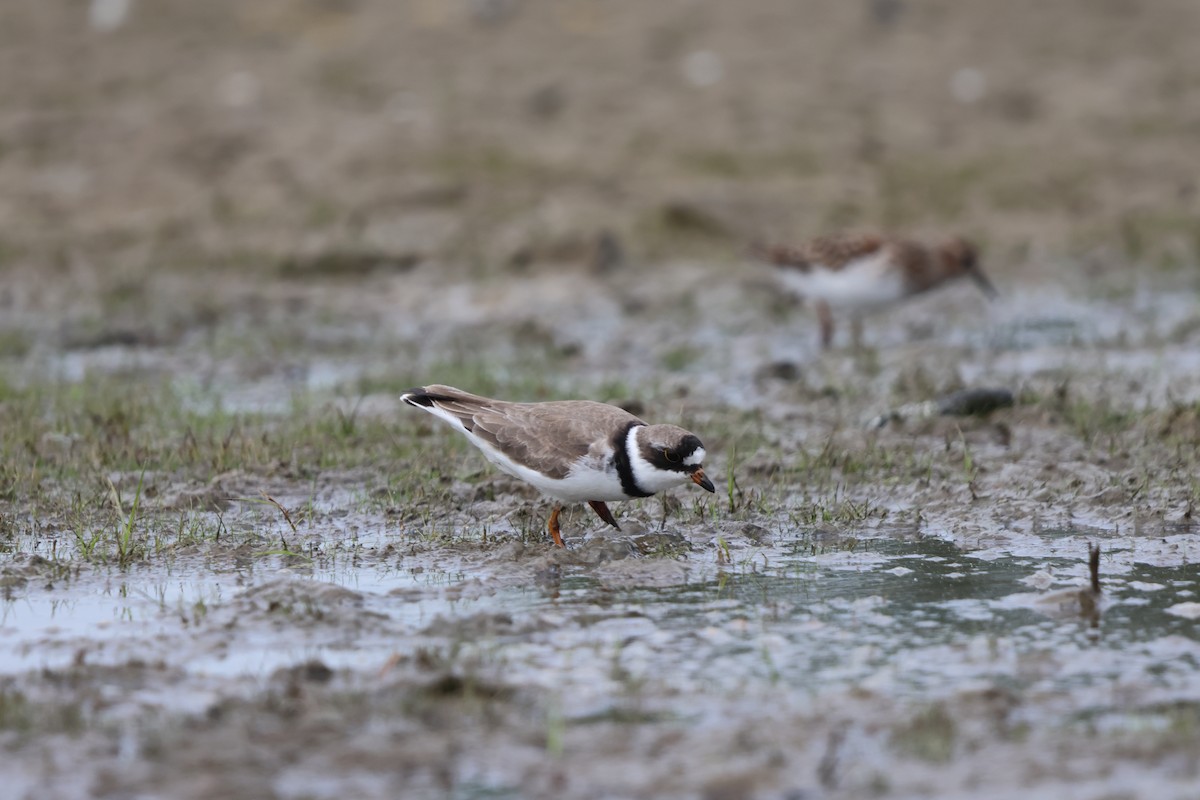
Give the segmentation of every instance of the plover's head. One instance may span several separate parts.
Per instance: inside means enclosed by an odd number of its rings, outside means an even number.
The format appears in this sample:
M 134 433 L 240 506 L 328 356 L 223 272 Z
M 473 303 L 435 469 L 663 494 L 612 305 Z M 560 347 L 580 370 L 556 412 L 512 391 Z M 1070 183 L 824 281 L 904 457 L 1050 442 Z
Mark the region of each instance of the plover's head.
M 704 473 L 703 464 L 706 452 L 699 438 L 687 431 L 674 425 L 648 425 L 635 427 L 634 434 L 636 446 L 630 454 L 631 465 L 638 486 L 647 492 L 658 492 L 691 481 L 710 492 L 715 492 L 714 486 Z
M 980 289 L 988 299 L 994 299 L 998 294 L 991 282 L 983 272 L 979 265 L 978 249 L 970 242 L 957 236 L 946 241 L 940 246 L 939 251 L 946 273 L 950 276 L 965 276 L 970 278 Z

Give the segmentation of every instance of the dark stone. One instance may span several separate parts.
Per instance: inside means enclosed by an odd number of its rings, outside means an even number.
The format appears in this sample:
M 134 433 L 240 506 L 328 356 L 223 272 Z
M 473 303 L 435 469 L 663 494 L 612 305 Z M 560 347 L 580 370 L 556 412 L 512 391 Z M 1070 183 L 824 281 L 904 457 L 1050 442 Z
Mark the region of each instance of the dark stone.
M 943 415 L 960 416 L 984 416 L 1000 408 L 1006 408 L 1014 405 L 1014 396 L 1011 390 L 1004 388 L 979 388 L 959 390 L 936 400 L 939 413 Z

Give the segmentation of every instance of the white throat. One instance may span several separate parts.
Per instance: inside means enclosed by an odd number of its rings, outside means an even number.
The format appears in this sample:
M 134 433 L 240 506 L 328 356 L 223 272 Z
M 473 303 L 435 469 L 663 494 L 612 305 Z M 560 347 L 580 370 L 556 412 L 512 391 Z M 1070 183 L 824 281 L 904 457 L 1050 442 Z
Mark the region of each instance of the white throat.
M 656 493 L 691 481 L 690 475 L 684 472 L 661 470 L 642 457 L 637 435 L 642 426 L 635 426 L 630 429 L 626 437 L 625 446 L 635 483 L 643 492 Z

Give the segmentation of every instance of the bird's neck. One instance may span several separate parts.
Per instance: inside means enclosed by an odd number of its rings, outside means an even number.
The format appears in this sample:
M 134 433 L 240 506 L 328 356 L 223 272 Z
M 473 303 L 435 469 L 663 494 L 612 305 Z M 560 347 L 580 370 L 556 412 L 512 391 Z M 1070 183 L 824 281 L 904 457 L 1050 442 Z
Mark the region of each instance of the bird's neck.
M 639 422 L 630 422 L 613 440 L 613 462 L 621 482 L 622 490 L 628 497 L 648 497 L 654 493 L 644 489 L 638 479 L 638 474 L 649 466 L 642 457 L 637 439 L 637 429 L 644 424 Z

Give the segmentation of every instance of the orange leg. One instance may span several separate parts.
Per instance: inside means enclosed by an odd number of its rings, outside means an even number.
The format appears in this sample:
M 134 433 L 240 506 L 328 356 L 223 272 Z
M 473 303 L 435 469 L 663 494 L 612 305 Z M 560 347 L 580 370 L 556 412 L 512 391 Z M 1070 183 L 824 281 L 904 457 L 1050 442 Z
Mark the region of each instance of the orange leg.
M 825 301 L 817 301 L 815 305 L 818 316 L 820 331 L 820 340 L 822 349 L 827 351 L 831 347 L 834 331 L 834 322 L 831 309 Z
M 561 548 L 565 548 L 561 535 L 558 520 L 561 509 L 561 505 L 556 505 L 553 510 L 548 522 L 548 530 L 555 544 Z

